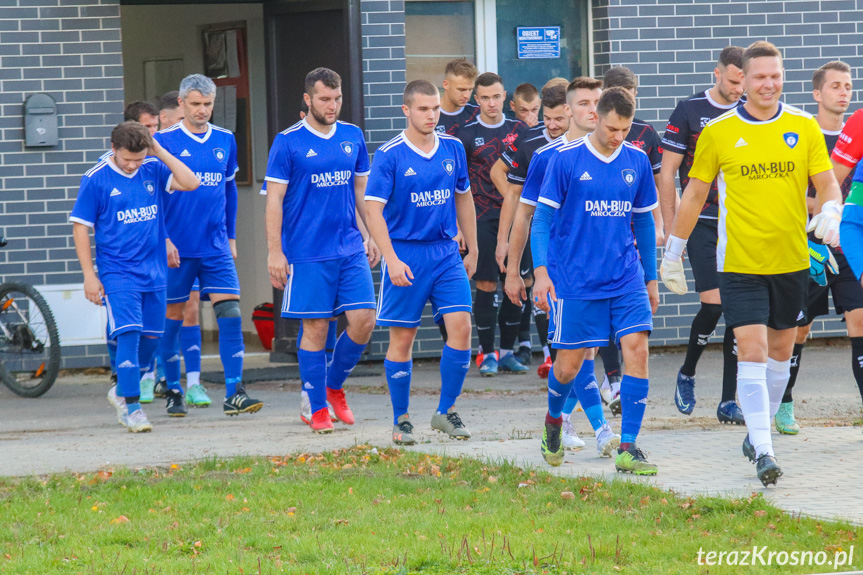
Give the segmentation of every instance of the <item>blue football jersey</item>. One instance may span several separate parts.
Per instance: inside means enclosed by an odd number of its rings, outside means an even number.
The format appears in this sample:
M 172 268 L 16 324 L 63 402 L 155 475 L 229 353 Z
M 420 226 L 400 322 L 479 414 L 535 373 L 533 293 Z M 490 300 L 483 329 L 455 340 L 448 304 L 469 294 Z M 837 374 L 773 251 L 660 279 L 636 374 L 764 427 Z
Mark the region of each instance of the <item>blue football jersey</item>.
M 316 131 L 304 120 L 277 134 L 270 151 L 265 180 L 288 185 L 283 202 L 282 247 L 288 262 L 320 261 L 346 257 L 364 251 L 363 242 L 356 222 L 354 176 L 369 176 L 369 158 L 362 131 L 356 125 L 337 121 L 326 136 Z
M 109 159 L 100 161 L 82 176 L 79 192 L 69 219 L 95 229 L 96 259 L 100 279 L 106 292 L 129 291 L 157 291 L 166 287 L 167 264 L 163 207 L 172 178 L 170 170 L 156 158 L 147 158 L 133 174 L 126 174 Z
M 534 152 L 529 163 L 526 177 L 523 183 L 522 193 L 520 199 L 521 202 L 535 207 L 539 198 L 541 186 L 550 160 L 556 150 L 570 142 L 566 138 L 567 134 L 565 133 L 551 142 L 541 147 Z
M 588 138 L 584 137 L 563 146 L 553 153 L 541 188 L 539 201 L 558 210 L 552 225 L 548 256 L 548 271 L 559 297 L 586 300 L 608 298 L 644 289 L 644 274 L 635 245 L 631 226 L 632 212 L 649 212 L 658 205 L 657 194 L 650 162 L 646 153 L 626 141 L 608 158 L 594 149 Z
M 364 199 L 385 203 L 384 213 L 391 239 L 428 242 L 450 240 L 457 235 L 457 223 L 454 194 L 467 192 L 470 188 L 466 157 L 462 143 L 456 138 L 443 134 L 435 134 L 435 146 L 428 154 L 413 146 L 404 132 L 376 150 Z
M 194 191 L 187 193 L 174 193 L 165 199 L 165 222 L 168 235 L 179 251 L 180 257 L 199 258 L 219 255 L 229 251 L 226 211 L 226 182 L 234 179 L 238 170 L 236 142 L 233 133 L 209 123 L 204 134 L 195 134 L 189 131 L 182 121 L 169 128 L 156 133 L 154 137 L 167 151 L 187 165 L 201 181 L 201 185 Z

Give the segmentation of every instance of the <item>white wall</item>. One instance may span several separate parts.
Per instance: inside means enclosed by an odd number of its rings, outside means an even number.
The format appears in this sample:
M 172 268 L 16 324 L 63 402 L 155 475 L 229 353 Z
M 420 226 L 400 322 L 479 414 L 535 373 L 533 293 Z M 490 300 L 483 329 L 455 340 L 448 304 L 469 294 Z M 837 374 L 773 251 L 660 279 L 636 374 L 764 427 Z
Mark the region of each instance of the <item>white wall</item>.
M 253 154 L 266 156 L 269 146 L 267 135 L 265 58 L 263 12 L 262 4 L 201 4 L 195 5 L 152 6 L 121 6 L 121 16 L 125 95 L 127 103 L 144 97 L 143 61 L 155 59 L 182 59 L 186 75 L 203 72 L 203 53 L 200 27 L 205 25 L 245 21 L 247 28 L 251 98 L 250 107 L 253 147 Z M 244 331 L 254 332 L 251 316 L 254 306 L 261 302 L 272 301 L 272 290 L 269 283 L 266 262 L 266 239 L 264 229 L 264 197 L 258 194 L 264 173 L 253 173 L 255 186 L 239 188 L 239 202 L 237 228 L 238 257 L 237 265 L 242 291 L 241 303 Z M 215 329 L 213 316 L 206 308 L 202 316 L 203 329 Z M 253 157 L 253 171 L 260 163 Z

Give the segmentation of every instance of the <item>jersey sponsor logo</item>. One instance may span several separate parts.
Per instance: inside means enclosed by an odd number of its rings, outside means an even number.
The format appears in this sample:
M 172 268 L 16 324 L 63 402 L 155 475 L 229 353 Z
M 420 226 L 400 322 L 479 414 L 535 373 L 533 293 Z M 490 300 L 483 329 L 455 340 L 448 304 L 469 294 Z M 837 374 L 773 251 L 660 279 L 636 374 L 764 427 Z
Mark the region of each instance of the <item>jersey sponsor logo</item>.
M 139 208 L 135 208 L 117 211 L 117 220 L 125 224 L 129 224 L 149 221 L 157 218 L 158 208 L 156 204 L 150 206 L 146 206 Z
M 666 125 L 666 131 L 671 132 L 676 134 L 679 133 L 679 129 L 675 126 L 671 124 Z
M 416 174 L 412 167 L 410 167 L 405 171 L 404 176 L 415 176 Z
M 342 142 L 340 145 L 341 149 L 349 156 L 352 154 L 354 147 L 353 149 L 353 144 L 349 142 Z
M 476 146 L 482 146 L 485 144 L 484 137 L 477 137 L 476 139 L 475 137 L 474 144 Z
M 214 148 L 213 152 L 217 160 L 220 162 L 224 161 L 226 157 L 226 153 L 223 149 L 219 148 Z
M 329 172 L 324 172 L 311 175 L 311 183 L 320 188 L 325 187 L 339 186 L 348 184 L 352 175 L 352 171 L 348 170 L 339 170 L 341 171 Z
M 737 142 L 735 145 L 735 148 L 743 147 L 748 145 L 748 143 L 741 137 Z
M 613 200 L 585 200 L 585 211 L 589 212 L 592 217 L 624 217 L 632 210 L 632 203 L 629 201 Z
M 630 143 L 634 145 L 640 149 L 644 149 L 645 145 L 645 142 L 640 140 L 634 140 L 630 142 Z
M 144 187 L 148 194 L 152 196 L 153 194 L 154 196 L 155 189 L 155 185 L 151 180 L 150 182 L 149 180 L 144 182 Z
M 588 181 L 592 180 L 592 178 L 588 172 L 586 170 L 580 177 L 580 181 Z
M 799 140 L 798 134 L 793 132 L 789 132 L 784 134 L 783 135 L 783 139 L 788 146 L 792 149 L 796 146 Z
M 214 187 L 219 185 L 223 181 L 224 174 L 220 173 L 212 172 L 196 172 L 195 175 L 201 181 L 201 186 Z
M 844 131 L 839 133 L 839 139 L 847 143 L 852 143 L 853 139 L 852 137 L 847 134 Z
M 445 204 L 447 200 L 451 197 L 451 189 L 438 190 L 421 192 L 411 192 L 411 201 L 418 207 L 427 207 Z
M 791 173 L 795 170 L 795 164 L 791 161 L 781 162 L 776 162 L 753 164 L 742 164 L 740 173 L 742 177 L 748 177 L 749 180 L 757 180 L 775 178 L 783 178 L 790 177 Z
M 636 180 L 636 172 L 631 169 L 623 169 L 622 172 L 622 176 L 625 183 L 630 187 Z
M 434 128 L 436 132 L 441 134 L 446 132 L 445 127 L 442 125 L 438 125 Z
M 701 128 L 703 128 L 710 122 L 712 118 L 708 117 L 701 117 L 700 120 L 700 124 Z
M 191 155 L 189 151 L 185 149 L 180 153 L 180 157 L 190 157 Z
M 447 159 L 442 162 L 443 167 L 447 174 L 451 175 L 454 171 L 455 164 L 453 160 Z
M 113 188 L 110 194 L 111 197 L 121 195 L 121 193 L 117 188 Z
M 307 158 L 317 156 L 317 154 L 313 149 L 309 149 L 309 150 L 306 155 Z
M 504 137 L 503 142 L 504 146 L 512 146 L 517 137 L 517 133 L 511 133 Z

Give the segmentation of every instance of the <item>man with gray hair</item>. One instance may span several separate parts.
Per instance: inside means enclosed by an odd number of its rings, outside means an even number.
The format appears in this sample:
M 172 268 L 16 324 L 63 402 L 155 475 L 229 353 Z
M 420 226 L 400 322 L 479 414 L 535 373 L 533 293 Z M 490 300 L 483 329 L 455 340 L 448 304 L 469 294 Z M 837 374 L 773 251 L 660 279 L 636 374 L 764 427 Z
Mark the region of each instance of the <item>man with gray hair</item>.
M 176 248 L 168 253 L 169 263 L 180 264 L 168 274 L 166 327 L 159 351 L 167 382 L 167 410 L 169 416 L 182 417 L 187 413 L 180 378 L 179 332 L 183 322 L 184 308 L 196 278 L 200 280 L 201 294 L 208 295 L 213 305 L 219 328 L 219 350 L 225 373 L 226 394 L 223 408 L 226 415 L 256 412 L 264 405 L 261 401 L 249 398 L 242 384 L 242 374 L 244 350 L 239 301 L 240 290 L 238 277 L 233 259 L 236 255 L 235 239 L 237 196 L 235 177 L 238 170 L 236 141 L 232 132 L 209 123 L 216 94 L 216 85 L 208 78 L 197 73 L 184 78 L 180 85 L 179 97 L 184 116 L 182 121 L 154 135 L 158 142 L 193 170 L 201 181 L 201 187 L 186 196 L 172 195 L 165 201 L 165 218 L 167 234 Z M 207 406 L 209 401 L 200 385 L 189 385 L 188 400 L 195 405 Z

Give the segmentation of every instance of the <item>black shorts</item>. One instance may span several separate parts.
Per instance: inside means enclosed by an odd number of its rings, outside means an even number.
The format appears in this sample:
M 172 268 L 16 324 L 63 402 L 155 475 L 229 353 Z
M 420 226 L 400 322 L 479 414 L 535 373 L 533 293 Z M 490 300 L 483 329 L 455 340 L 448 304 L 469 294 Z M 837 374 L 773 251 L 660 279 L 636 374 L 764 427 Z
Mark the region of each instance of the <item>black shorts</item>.
M 699 218 L 688 240 L 686 249 L 695 281 L 695 291 L 701 293 L 719 288 L 717 265 L 718 220 L 713 219 Z
M 838 266 L 838 275 L 827 274 L 828 286 L 820 286 L 814 280 L 809 280 L 808 300 L 806 317 L 800 325 L 807 325 L 819 316 L 828 315 L 829 311 L 828 293 L 832 293 L 834 307 L 836 315 L 842 315 L 847 312 L 863 308 L 863 288 L 850 267 L 843 253 L 832 250 Z
M 800 319 L 806 317 L 806 304 L 808 292 L 809 270 L 780 274 L 763 275 L 727 272 L 718 272 L 720 294 L 722 301 L 722 310 L 727 327 L 733 328 L 749 325 L 765 325 L 776 330 L 783 330 L 797 327 Z
M 479 250 L 477 268 L 473 278 L 476 281 L 489 281 L 498 282 L 505 278 L 505 273 L 501 273 L 495 258 L 495 252 L 497 245 L 497 236 L 499 228 L 499 220 L 477 220 L 477 241 Z M 520 265 L 520 274 L 523 279 L 533 278 L 533 265 L 530 245 L 528 241 L 523 253 Z

